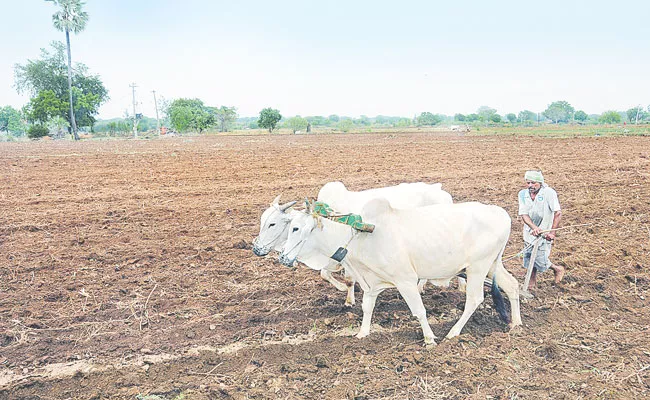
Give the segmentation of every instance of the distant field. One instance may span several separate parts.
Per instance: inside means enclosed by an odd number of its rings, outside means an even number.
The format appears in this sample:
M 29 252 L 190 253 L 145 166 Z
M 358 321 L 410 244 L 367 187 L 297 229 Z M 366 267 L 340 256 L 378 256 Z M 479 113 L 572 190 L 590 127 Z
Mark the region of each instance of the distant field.
M 608 136 L 643 136 L 650 135 L 650 125 L 646 124 L 642 125 L 545 125 L 527 127 L 517 126 L 502 126 L 472 127 L 470 132 L 452 132 L 448 125 L 429 127 L 375 127 L 355 128 L 346 133 L 352 134 L 365 133 L 454 133 L 461 135 L 517 135 L 551 137 Z M 235 135 L 250 135 L 254 134 L 269 135 L 268 131 L 264 129 L 246 129 L 225 133 Z M 344 133 L 332 127 L 317 127 L 311 131 L 316 134 L 342 134 Z M 289 129 L 278 129 L 272 134 L 293 134 Z M 210 133 L 223 135 L 224 133 Z

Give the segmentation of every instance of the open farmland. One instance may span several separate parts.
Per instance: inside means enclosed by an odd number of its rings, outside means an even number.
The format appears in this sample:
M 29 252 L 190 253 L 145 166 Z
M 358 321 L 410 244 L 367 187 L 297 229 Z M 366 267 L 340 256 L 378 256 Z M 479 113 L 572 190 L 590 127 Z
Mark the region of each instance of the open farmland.
M 0 205 L 0 399 L 134 399 L 138 396 L 160 399 L 281 398 L 375 399 L 379 398 L 624 399 L 650 397 L 650 189 L 650 137 L 557 138 L 465 136 L 411 133 L 401 134 L 215 136 L 136 141 L 0 143 L 1 180 Z M 353 191 L 413 181 L 440 182 L 456 201 L 479 201 L 504 207 L 514 220 L 506 257 L 522 249 L 516 194 L 523 186 L 523 171 L 542 167 L 547 182 L 558 191 L 563 210 L 563 225 L 593 224 L 559 231 L 552 259 L 568 268 L 563 284 L 554 285 L 551 271 L 542 275 L 534 299 L 522 302 L 523 327 L 510 332 L 498 319 L 489 296 L 456 339 L 442 340 L 432 349 L 423 348 L 422 331 L 395 289 L 379 295 L 370 336 L 362 340 L 353 337 L 361 322 L 360 293 L 355 308 L 344 308 L 344 295 L 307 268 L 290 269 L 278 264 L 275 257 L 258 258 L 251 251 L 251 243 L 258 232 L 260 214 L 280 192 L 284 201 L 314 196 L 327 181 L 341 180 Z M 442 339 L 460 315 L 465 295 L 455 290 L 428 287 L 423 298 L 434 334 Z M 524 271 L 515 257 L 505 265 L 522 282 Z

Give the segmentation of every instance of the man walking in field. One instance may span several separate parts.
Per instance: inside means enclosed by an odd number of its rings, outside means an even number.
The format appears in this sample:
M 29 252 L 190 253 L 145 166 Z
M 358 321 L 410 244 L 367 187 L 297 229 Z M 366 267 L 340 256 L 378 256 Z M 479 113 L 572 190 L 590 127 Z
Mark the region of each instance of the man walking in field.
M 563 278 L 565 271 L 564 267 L 551 263 L 549 259 L 552 243 L 556 236 L 555 229 L 559 228 L 561 220 L 561 209 L 556 191 L 545 183 L 541 171 L 532 170 L 526 172 L 524 177 L 527 187 L 518 193 L 519 210 L 518 214 L 524 222 L 523 237 L 527 247 L 524 252 L 524 268 L 529 268 L 533 244 L 538 237 L 543 236 L 539 244 L 535 260 L 534 268 L 531 274 L 529 289 L 536 287 L 536 276 L 537 272 L 541 273 L 551 268 L 555 275 L 555 283 L 559 283 Z

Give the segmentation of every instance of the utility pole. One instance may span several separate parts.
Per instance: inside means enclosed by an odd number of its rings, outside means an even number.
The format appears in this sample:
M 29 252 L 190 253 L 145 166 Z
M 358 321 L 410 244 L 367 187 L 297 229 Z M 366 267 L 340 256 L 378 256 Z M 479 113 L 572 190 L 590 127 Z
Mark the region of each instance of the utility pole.
M 159 137 L 160 135 L 160 126 L 158 110 L 157 106 L 156 95 L 156 91 L 154 90 L 152 91 L 154 98 L 154 102 L 156 114 L 157 126 L 157 130 Z
M 135 83 L 130 84 L 132 85 L 128 85 L 132 88 L 133 98 L 133 130 L 134 138 L 136 139 L 138 138 L 137 131 L 137 122 L 136 105 L 135 92 L 135 88 L 137 87 Z

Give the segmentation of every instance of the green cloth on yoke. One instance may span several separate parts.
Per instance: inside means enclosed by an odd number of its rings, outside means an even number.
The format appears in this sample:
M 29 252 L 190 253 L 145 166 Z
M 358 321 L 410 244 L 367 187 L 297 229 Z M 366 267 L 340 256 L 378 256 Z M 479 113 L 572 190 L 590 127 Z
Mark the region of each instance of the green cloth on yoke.
M 313 211 L 317 214 L 321 216 L 326 217 L 336 222 L 348 225 L 357 230 L 367 232 L 373 232 L 375 226 L 371 224 L 363 223 L 361 215 L 353 214 L 337 215 L 326 203 L 322 202 L 315 202 L 314 205 Z

